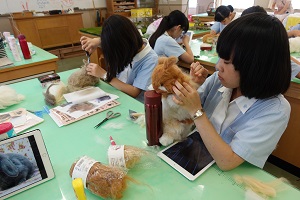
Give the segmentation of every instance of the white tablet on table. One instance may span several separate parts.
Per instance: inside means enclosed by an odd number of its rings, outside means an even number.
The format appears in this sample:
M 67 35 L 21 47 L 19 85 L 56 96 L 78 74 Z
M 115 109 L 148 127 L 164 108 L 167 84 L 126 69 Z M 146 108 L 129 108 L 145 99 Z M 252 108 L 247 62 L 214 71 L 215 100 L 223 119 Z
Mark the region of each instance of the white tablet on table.
M 40 130 L 32 130 L 34 131 L 27 132 L 21 135 L 1 141 L 0 142 L 0 199 L 7 198 L 11 196 L 26 190 L 40 184 L 53 178 L 54 177 L 54 173 Z
M 191 132 L 187 138 L 181 142 L 177 142 L 171 145 L 158 153 L 157 155 L 176 170 L 188 179 L 192 181 L 199 177 L 203 173 L 215 162 L 206 148 L 201 138 L 199 133 L 195 130 L 195 131 Z
M 181 44 L 182 42 L 182 38 L 184 35 L 188 35 L 190 39 L 189 42 L 190 43 L 192 41 L 193 33 L 192 31 L 188 31 L 182 35 L 178 38 L 176 40 L 177 43 Z

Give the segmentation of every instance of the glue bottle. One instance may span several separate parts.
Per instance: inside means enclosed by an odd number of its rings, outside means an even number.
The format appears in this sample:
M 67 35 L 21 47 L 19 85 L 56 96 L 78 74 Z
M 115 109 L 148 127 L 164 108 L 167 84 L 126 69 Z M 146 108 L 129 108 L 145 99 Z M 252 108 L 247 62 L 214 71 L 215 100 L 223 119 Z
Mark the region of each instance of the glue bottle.
M 160 145 L 159 140 L 159 139 L 162 135 L 163 131 L 162 120 L 162 111 L 161 94 L 156 93 L 154 90 L 149 90 L 151 91 L 146 91 L 144 94 L 145 117 L 146 127 L 146 131 L 148 143 L 148 146 L 159 145 Z
M 24 57 L 24 59 L 30 59 L 31 57 L 31 56 L 27 42 L 25 36 L 22 34 L 21 33 L 18 37 L 20 46 Z

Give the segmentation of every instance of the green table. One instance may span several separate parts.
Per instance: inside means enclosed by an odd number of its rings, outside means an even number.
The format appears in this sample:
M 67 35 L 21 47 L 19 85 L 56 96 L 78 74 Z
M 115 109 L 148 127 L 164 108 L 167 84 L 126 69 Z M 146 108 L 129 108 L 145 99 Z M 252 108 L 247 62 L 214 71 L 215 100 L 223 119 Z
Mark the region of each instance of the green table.
M 83 155 L 87 155 L 97 160 L 107 164 L 107 150 L 110 144 L 109 136 L 112 136 L 117 144 L 125 144 L 147 149 L 151 149 L 147 145 L 145 126 L 144 128 L 128 120 L 128 110 L 131 109 L 140 112 L 144 112 L 144 105 L 134 99 L 103 82 L 98 86 L 105 91 L 119 96 L 120 105 L 111 109 L 115 112 L 121 112 L 121 116 L 108 123 L 122 123 L 123 129 L 105 129 L 101 127 L 95 130 L 93 126 L 105 117 L 106 112 L 100 113 L 69 125 L 59 128 L 51 118 L 47 115 L 44 116 L 45 121 L 31 129 L 39 128 L 42 132 L 43 136 L 56 176 L 55 178 L 31 189 L 9 198 L 26 200 L 37 199 L 49 200 L 64 199 L 71 200 L 76 198 L 73 191 L 69 174 L 69 169 L 73 162 Z M 224 199 L 222 200 L 244 199 L 244 191 L 242 187 L 233 182 L 232 176 L 235 174 L 252 176 L 263 181 L 271 181 L 275 178 L 266 172 L 251 165 L 246 163 L 231 171 L 227 172 L 223 172 L 215 165 L 193 182 L 188 180 L 168 165 L 158 159 L 155 166 L 133 169 L 128 172 L 131 177 L 139 181 L 142 184 L 129 183 L 124 195 L 123 199 L 134 200 L 155 200 L 159 199 L 163 200 L 170 199 L 176 200 L 189 199 L 202 199 L 209 200 Z M 14 88 L 17 92 L 26 96 L 26 100 L 3 111 L 13 110 L 22 107 L 32 110 L 37 110 L 42 108 L 44 104 L 42 89 L 37 79 L 30 80 L 10 85 L 10 87 Z M 288 185 L 287 190 L 281 191 L 275 199 L 300 199 L 300 191 Z M 65 84 L 67 79 L 73 70 L 60 73 L 61 79 Z M 87 200 L 101 199 L 90 192 L 86 190 Z
M 57 70 L 57 65 L 56 61 L 58 60 L 58 57 L 40 48 L 33 45 L 32 49 L 36 52 L 32 57 L 31 59 L 27 59 L 25 60 L 21 54 L 22 61 L 15 62 L 12 53 L 8 48 L 8 47 L 5 49 L 8 57 L 12 62 L 13 60 L 13 65 L 5 66 L 0 68 L 0 83 L 9 82 L 15 82 L 43 75 L 52 73 Z
M 211 51 L 201 51 L 200 49 L 200 45 L 203 43 L 201 39 L 193 39 L 190 44 L 192 51 L 194 55 L 194 61 L 196 62 L 200 62 L 200 64 L 204 66 L 209 72 L 209 74 L 213 74 L 211 73 L 215 72 L 215 66 L 219 59 L 219 58 L 216 52 L 215 45 Z M 189 69 L 190 68 L 190 64 L 185 63 L 181 61 L 179 61 L 179 65 L 181 66 Z

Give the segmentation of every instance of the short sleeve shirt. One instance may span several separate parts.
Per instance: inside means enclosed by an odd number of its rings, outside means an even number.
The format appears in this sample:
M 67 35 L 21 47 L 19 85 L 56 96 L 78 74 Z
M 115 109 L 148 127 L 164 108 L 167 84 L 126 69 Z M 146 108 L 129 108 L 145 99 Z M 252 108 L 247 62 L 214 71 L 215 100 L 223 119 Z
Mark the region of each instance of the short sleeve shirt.
M 166 33 L 165 33 L 162 35 L 157 39 L 155 43 L 154 50 L 157 54 L 159 56 L 163 56 L 168 57 L 173 56 L 178 57 L 182 55 L 185 51 L 176 41 L 175 39 L 174 39 Z
M 153 69 L 154 69 L 158 62 L 158 57 L 157 55 L 146 40 L 144 38 L 144 43 L 147 44 L 146 47 L 133 58 L 132 67 L 128 66 L 126 67 L 124 71 L 117 75 L 118 78 L 122 81 L 134 86 L 135 87 L 141 89 L 142 91 L 136 99 L 142 102 L 144 101 L 144 91 L 146 91 L 151 83 L 151 77 Z

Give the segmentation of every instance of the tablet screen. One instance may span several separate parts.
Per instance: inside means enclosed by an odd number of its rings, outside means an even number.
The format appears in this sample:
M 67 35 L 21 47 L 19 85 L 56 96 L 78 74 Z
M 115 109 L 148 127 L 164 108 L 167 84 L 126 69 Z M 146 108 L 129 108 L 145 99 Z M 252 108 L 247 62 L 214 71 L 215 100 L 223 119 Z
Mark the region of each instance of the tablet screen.
M 17 193 L 51 178 L 53 178 L 53 172 L 52 170 L 49 176 L 49 160 L 45 160 L 45 148 L 43 142 L 41 145 L 41 134 L 38 139 L 35 134 L 30 134 L 26 135 L 26 134 L 22 137 L 17 137 L 6 140 L 0 142 L 0 198 L 9 195 Z
M 174 144 L 160 152 L 158 154 L 160 157 L 177 170 L 188 178 L 188 179 L 193 180 L 196 178 L 210 166 L 215 162 L 212 157 L 206 148 L 198 132 L 194 131 L 183 141 Z

